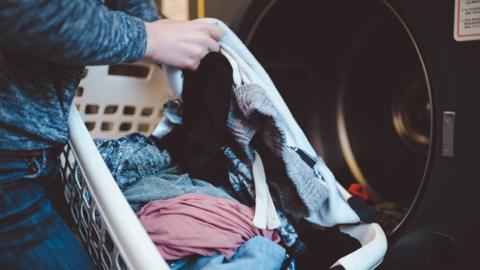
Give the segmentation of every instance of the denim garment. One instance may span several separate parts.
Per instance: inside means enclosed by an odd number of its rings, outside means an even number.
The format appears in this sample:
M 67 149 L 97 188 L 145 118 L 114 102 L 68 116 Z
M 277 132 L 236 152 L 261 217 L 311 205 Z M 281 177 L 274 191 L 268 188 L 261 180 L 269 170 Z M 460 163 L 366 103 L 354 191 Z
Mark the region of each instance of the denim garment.
M 146 46 L 146 33 L 143 20 L 153 20 L 159 18 L 152 0 L 106 0 L 108 8 L 96 0 L 34 0 L 12 1 L 0 1 L 0 28 L 3 32 L 0 36 L 0 149 L 17 150 L 33 150 L 66 143 L 68 137 L 67 120 L 70 107 L 85 65 L 98 65 L 137 61 L 143 57 Z
M 58 171 L 58 159 L 44 157 L 34 158 L 14 158 L 0 157 L 0 265 L 2 269 L 94 269 L 90 259 L 80 243 L 51 206 L 51 202 L 47 199 L 45 187 L 56 175 Z
M 196 193 L 233 200 L 235 201 L 226 191 L 221 188 L 216 187 L 205 181 L 192 178 L 173 163 L 167 150 L 158 149 L 153 140 L 138 133 L 133 133 L 116 140 L 96 140 L 96 144 L 107 165 L 111 171 L 114 178 L 135 212 L 145 204 L 151 201 L 168 199 L 179 196 L 186 193 Z
M 286 256 L 285 249 L 268 239 L 260 236 L 258 236 L 249 240 L 239 247 L 236 253 L 231 258 L 227 260 L 223 255 L 219 254 L 207 257 L 192 256 L 169 263 L 172 270 L 245 270 L 249 269 L 274 270 L 280 269 L 282 263 Z

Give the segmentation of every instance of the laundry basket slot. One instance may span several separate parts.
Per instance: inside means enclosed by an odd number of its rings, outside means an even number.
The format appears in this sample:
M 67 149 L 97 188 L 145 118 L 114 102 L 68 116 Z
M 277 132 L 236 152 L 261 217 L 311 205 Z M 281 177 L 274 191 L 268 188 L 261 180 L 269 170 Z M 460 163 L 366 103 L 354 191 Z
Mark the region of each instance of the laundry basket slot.
M 93 138 L 118 138 L 132 132 L 150 134 L 162 115 L 162 104 L 174 96 L 169 89 L 167 80 L 163 71 L 154 64 L 140 62 L 142 63 L 88 67 L 88 72 L 86 76 L 80 83 L 74 102 Z
M 141 65 L 129 64 L 118 64 L 116 65 L 110 65 L 108 70 L 108 74 L 111 75 L 127 76 L 139 78 L 147 78 L 150 72 L 150 67 Z

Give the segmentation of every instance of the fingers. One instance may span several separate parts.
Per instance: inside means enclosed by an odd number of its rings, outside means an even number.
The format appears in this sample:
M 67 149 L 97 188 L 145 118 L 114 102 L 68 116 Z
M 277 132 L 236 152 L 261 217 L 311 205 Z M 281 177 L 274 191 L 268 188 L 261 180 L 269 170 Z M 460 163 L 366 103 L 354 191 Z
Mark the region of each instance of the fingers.
M 195 61 L 190 64 L 186 66 L 186 68 L 191 70 L 193 71 L 197 70 L 200 64 L 200 61 Z
M 219 42 L 211 38 L 210 37 L 207 41 L 207 48 L 209 52 L 218 52 L 220 51 L 220 47 Z
M 194 22 L 203 30 L 209 34 L 214 40 L 219 41 L 225 34 L 224 32 L 219 26 L 209 23 L 195 20 Z
M 218 41 L 223 37 L 225 33 L 224 32 L 221 28 L 217 26 L 212 24 L 208 24 L 208 28 L 207 29 L 210 35 L 214 40 Z
M 167 62 L 173 62 L 173 65 L 191 70 L 196 70 L 204 56 L 210 52 L 220 52 L 220 47 L 219 40 L 225 35 L 224 31 L 218 26 L 209 23 L 193 20 L 195 21 L 188 21 L 172 24 L 172 28 L 178 27 L 172 30 L 170 35 L 165 34 L 161 37 L 168 37 L 173 40 L 166 39 L 170 43 L 163 43 L 169 45 L 161 51 L 165 52 L 168 51 L 171 53 L 166 54 L 163 61 Z

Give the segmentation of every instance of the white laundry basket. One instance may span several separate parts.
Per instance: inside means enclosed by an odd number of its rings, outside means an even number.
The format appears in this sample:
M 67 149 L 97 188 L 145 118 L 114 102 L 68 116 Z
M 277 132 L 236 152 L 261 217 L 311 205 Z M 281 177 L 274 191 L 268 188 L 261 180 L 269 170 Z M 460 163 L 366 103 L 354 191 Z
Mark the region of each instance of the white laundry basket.
M 65 195 L 78 230 L 78 234 L 97 267 L 101 269 L 170 269 L 141 225 L 116 183 L 93 142 L 92 137 L 117 138 L 135 131 L 149 135 L 161 117 L 164 102 L 173 97 L 163 71 L 155 65 L 143 63 L 139 64 L 89 67 L 86 76 L 81 82 L 69 118 L 70 140 L 61 157 L 63 181 L 65 185 Z M 363 247 L 339 260 L 331 267 L 337 269 L 372 269 L 380 264 L 387 249 L 387 241 L 384 233 L 378 224 L 363 224 L 359 225 L 342 226 L 341 230 L 357 238 Z M 341 188 L 343 195 L 349 196 L 345 190 Z

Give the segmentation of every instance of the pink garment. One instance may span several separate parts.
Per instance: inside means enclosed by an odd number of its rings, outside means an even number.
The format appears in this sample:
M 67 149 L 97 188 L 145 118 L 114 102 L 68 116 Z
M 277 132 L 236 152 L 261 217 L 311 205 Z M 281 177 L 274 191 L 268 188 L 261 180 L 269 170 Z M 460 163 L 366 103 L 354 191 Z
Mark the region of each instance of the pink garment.
M 199 194 L 188 193 L 175 198 L 150 202 L 137 212 L 137 216 L 162 255 L 167 260 L 176 260 L 190 255 L 197 254 L 204 256 L 209 256 L 219 252 L 229 259 L 235 253 L 238 247 L 248 240 L 256 236 L 263 236 L 278 243 L 281 239 L 275 230 L 259 230 L 252 223 L 254 211 L 247 206 L 225 199 Z

